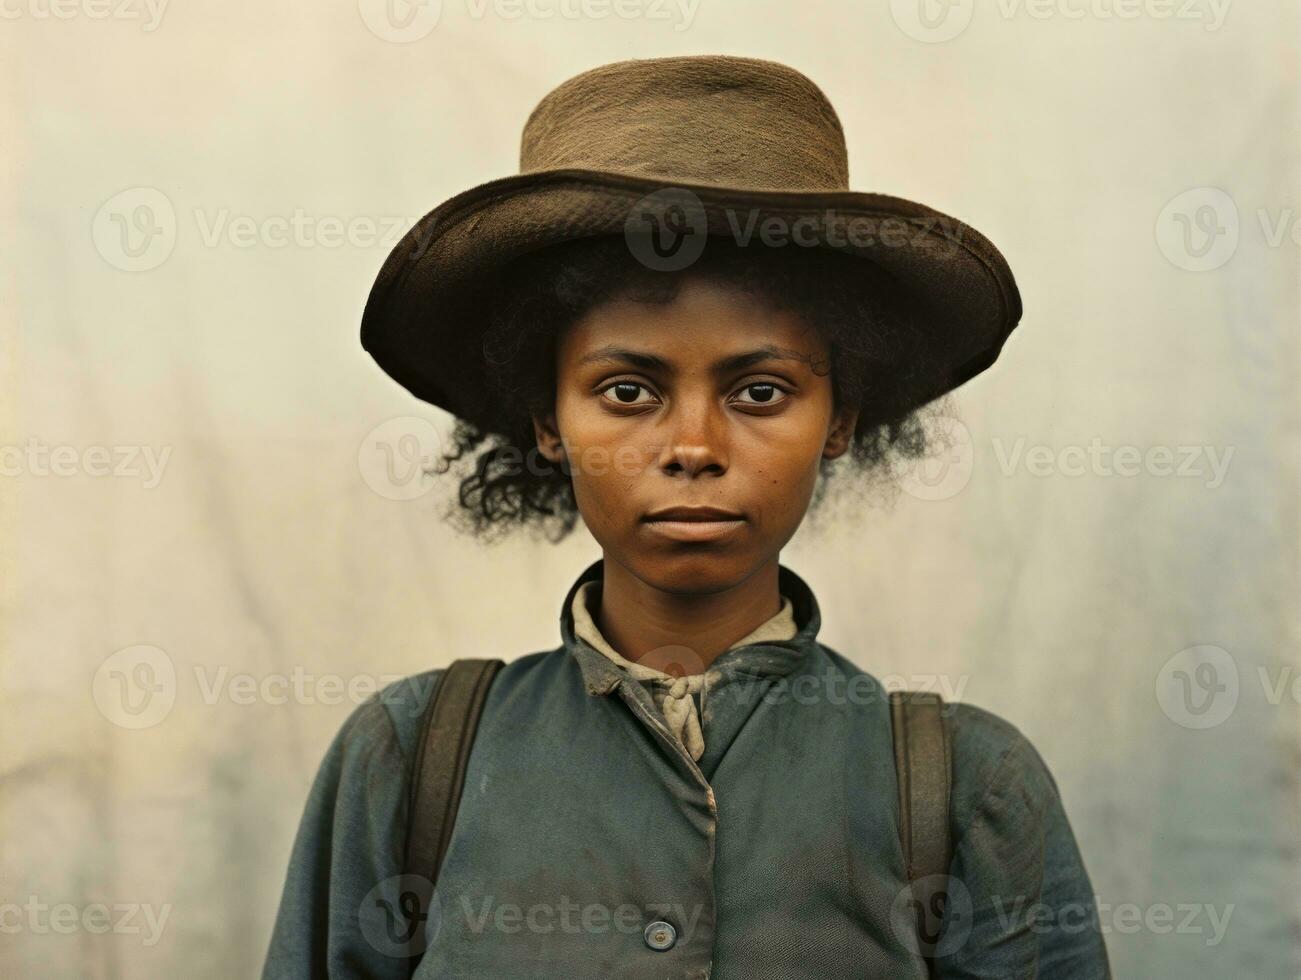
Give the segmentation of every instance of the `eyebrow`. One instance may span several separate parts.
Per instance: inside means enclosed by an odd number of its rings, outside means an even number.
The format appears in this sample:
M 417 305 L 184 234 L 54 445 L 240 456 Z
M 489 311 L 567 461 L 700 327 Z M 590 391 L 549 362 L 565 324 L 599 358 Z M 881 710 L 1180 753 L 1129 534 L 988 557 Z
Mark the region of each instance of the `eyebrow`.
M 579 363 L 600 362 L 627 363 L 645 370 L 657 370 L 667 373 L 673 373 L 674 367 L 672 363 L 655 354 L 607 344 L 580 357 Z M 770 344 L 722 358 L 712 364 L 710 369 L 716 374 L 723 374 L 742 369 L 770 359 L 795 361 L 808 364 L 809 356 Z

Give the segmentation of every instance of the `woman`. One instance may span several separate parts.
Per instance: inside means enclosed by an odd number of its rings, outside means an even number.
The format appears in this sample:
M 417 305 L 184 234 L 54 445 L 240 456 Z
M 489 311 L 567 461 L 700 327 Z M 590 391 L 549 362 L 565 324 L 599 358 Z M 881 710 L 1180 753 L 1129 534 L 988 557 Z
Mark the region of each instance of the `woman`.
M 406 977 L 414 936 L 419 977 L 994 977 L 1109 977 L 1089 880 L 1051 775 L 1032 745 L 1009 723 L 970 705 L 949 706 L 948 860 L 941 934 L 915 935 L 890 708 L 876 680 L 817 639 L 821 616 L 813 592 L 778 556 L 840 467 L 878 475 L 894 455 L 924 449 L 917 411 L 993 362 L 1021 312 L 1015 285 L 1000 254 L 972 229 L 911 201 L 848 192 L 843 134 L 827 100 L 803 75 L 766 61 L 700 57 L 622 62 L 575 77 L 546 97 L 525 125 L 522 174 L 481 185 L 432 211 L 387 260 L 366 309 L 362 340 L 386 371 L 419 396 L 458 415 L 454 459 L 468 466 L 458 494 L 464 526 L 489 538 L 508 528 L 538 528 L 562 538 L 581 516 L 603 553 L 571 586 L 560 611 L 561 645 L 505 665 L 488 691 L 432 903 L 415 903 L 403 860 L 410 830 L 431 817 L 407 803 L 422 744 L 421 719 L 446 672 L 436 669 L 395 684 L 355 711 L 329 748 L 303 815 L 264 977 Z

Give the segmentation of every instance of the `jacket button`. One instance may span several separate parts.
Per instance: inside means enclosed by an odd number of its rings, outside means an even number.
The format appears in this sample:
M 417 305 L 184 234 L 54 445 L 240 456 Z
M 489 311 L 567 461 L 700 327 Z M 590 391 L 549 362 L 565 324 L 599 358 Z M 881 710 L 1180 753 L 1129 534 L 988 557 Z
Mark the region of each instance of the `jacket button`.
M 669 949 L 676 943 L 676 930 L 670 923 L 660 920 L 649 923 L 644 932 L 645 943 L 653 950 L 662 951 Z

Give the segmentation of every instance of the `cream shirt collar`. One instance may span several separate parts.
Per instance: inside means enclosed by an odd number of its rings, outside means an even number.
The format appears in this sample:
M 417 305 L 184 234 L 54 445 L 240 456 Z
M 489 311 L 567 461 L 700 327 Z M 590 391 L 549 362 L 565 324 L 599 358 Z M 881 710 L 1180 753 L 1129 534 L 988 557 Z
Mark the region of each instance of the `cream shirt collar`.
M 589 598 L 601 588 L 598 582 L 589 581 L 580 586 L 575 595 L 571 607 L 574 634 L 584 640 L 638 680 L 662 680 L 671 682 L 676 678 L 665 672 L 627 660 L 611 647 L 600 632 L 590 613 Z M 749 644 L 794 638 L 798 630 L 794 617 L 792 600 L 784 595 L 780 611 L 727 649 L 732 649 Z
M 600 582 L 590 581 L 583 584 L 575 593 L 571 608 L 574 635 L 583 640 L 637 680 L 649 683 L 652 696 L 663 713 L 671 731 L 696 762 L 703 755 L 704 745 L 698 712 L 692 695 L 699 691 L 703 702 L 707 673 L 689 675 L 679 678 L 654 668 L 627 660 L 611 647 L 599 631 L 591 614 L 587 599 L 600 589 Z M 793 639 L 798 631 L 791 598 L 784 596 L 780 611 L 727 649 L 763 642 Z

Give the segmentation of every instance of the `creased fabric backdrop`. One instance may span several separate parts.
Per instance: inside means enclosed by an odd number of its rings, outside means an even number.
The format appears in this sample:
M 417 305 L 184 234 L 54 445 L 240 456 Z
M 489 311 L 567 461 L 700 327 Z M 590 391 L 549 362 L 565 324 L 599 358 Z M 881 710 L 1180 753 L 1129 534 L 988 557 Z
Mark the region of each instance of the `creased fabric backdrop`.
M 853 187 L 922 200 L 977 226 L 1009 257 L 1027 313 L 996 367 L 960 391 L 950 447 L 923 467 L 902 472 L 898 496 L 810 521 L 782 555 L 821 599 L 825 642 L 892 683 L 933 682 L 1016 723 L 1055 772 L 1093 878 L 1117 977 L 1281 977 L 1298 975 L 1298 254 L 1298 4 L 1100 0 L 790 4 L 780 2 L 444 3 L 5 0 L 0 28 L 4 374 L 0 380 L 3 687 L 0 699 L 0 975 L 8 977 L 249 977 L 259 971 L 305 791 L 330 738 L 373 685 L 466 655 L 514 657 L 555 645 L 563 591 L 597 551 L 584 531 L 560 547 L 519 542 L 489 549 L 450 532 L 412 464 L 451 424 L 388 381 L 358 347 L 357 321 L 375 271 L 401 230 L 448 195 L 516 168 L 519 128 L 550 87 L 587 67 L 622 58 L 710 52 L 774 58 L 804 70 L 829 94 L 847 129 Z

